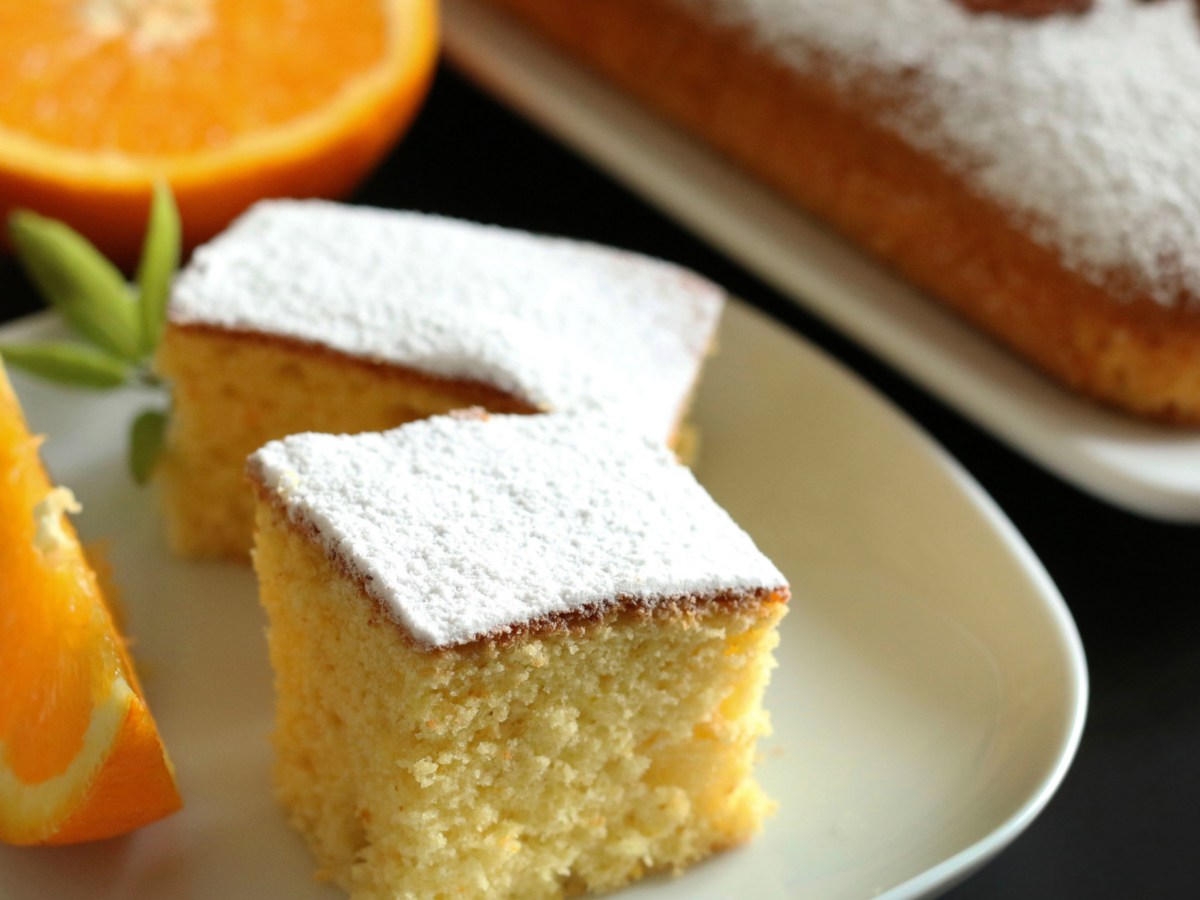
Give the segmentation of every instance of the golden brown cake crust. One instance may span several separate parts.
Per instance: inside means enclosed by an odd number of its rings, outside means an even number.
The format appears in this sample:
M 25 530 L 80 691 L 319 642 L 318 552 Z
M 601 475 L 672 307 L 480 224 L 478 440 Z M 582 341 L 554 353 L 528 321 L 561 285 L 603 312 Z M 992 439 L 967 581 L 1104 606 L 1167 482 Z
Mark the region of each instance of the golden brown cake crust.
M 819 75 L 797 72 L 757 49 L 743 33 L 704 22 L 671 0 L 581 0 L 568 4 L 539 0 L 487 0 L 512 13 L 677 124 L 700 135 L 726 155 L 881 258 L 932 295 L 1067 386 L 1113 407 L 1172 424 L 1200 426 L 1200 303 L 1189 297 L 1169 307 L 1130 287 L 1136 280 L 1116 275 L 1102 288 L 1065 267 L 1058 253 L 1034 242 L 1003 207 L 974 191 L 933 156 L 919 151 L 879 123 L 880 105 Z
M 787 587 L 742 591 L 728 590 L 705 596 L 689 595 L 667 598 L 650 603 L 643 597 L 616 596 L 609 604 L 588 606 L 515 624 L 503 631 L 486 635 L 468 643 L 445 648 L 425 646 L 414 640 L 367 590 L 362 574 L 334 554 L 325 552 L 326 558 L 346 580 L 355 585 L 359 595 L 371 608 L 370 623 L 374 625 L 394 627 L 409 646 L 431 653 L 456 653 L 489 647 L 503 647 L 520 640 L 560 633 L 582 636 L 588 628 L 613 619 L 614 615 L 643 619 L 654 617 L 666 619 L 695 618 L 717 608 L 765 616 L 773 613 L 777 605 L 790 601 L 790 591 Z M 247 478 L 259 502 L 269 507 L 276 523 L 314 546 L 320 547 L 323 543 L 314 527 L 290 517 L 278 494 L 270 489 L 248 468 Z

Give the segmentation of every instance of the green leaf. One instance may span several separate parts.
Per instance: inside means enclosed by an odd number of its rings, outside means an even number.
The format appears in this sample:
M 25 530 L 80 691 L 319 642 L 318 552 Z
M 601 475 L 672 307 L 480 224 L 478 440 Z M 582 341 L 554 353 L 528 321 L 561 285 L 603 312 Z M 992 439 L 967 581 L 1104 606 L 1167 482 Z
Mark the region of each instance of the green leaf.
M 71 326 L 92 343 L 120 357 L 134 361 L 142 356 L 137 309 L 128 286 L 119 270 L 100 254 L 85 238 L 63 223 L 26 211 L 18 211 L 9 218 L 10 227 L 17 254 L 26 270 L 49 304 L 59 311 Z
M 50 342 L 0 345 L 0 355 L 11 365 L 52 381 L 90 388 L 110 388 L 126 383 L 130 374 L 130 367 L 128 363 L 100 350 L 77 344 Z
M 132 424 L 129 445 L 129 465 L 132 476 L 138 484 L 143 485 L 148 482 L 156 466 L 162 450 L 168 418 L 166 413 L 160 410 L 149 409 L 139 414 Z
M 180 254 L 181 232 L 179 213 L 170 189 L 166 182 L 159 180 L 155 186 L 141 258 L 137 274 L 141 324 L 141 348 L 143 353 L 149 354 L 156 347 L 164 323 L 171 282 L 178 265 Z

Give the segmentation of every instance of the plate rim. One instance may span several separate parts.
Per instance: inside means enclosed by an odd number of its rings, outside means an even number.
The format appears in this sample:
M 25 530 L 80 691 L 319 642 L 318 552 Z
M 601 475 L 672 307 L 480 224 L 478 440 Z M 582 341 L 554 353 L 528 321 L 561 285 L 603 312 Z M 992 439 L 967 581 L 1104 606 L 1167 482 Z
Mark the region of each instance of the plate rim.
M 1065 778 L 1078 753 L 1084 731 L 1090 699 L 1090 680 L 1085 649 L 1070 609 L 1054 581 L 1028 542 L 994 499 L 969 471 L 915 419 L 884 395 L 862 375 L 820 347 L 789 324 L 739 298 L 731 297 L 731 303 L 750 315 L 784 329 L 818 359 L 821 364 L 834 370 L 875 407 L 878 414 L 889 418 L 919 444 L 930 459 L 951 480 L 1030 581 L 1030 596 L 1035 596 L 1050 615 L 1057 646 L 1063 651 L 1071 700 L 1063 738 L 1054 761 L 1034 791 L 1027 795 L 1024 802 L 990 833 L 933 866 L 878 895 L 882 900 L 905 900 L 939 894 L 963 880 L 1001 852 L 1028 828 L 1049 803 Z
M 1001 852 L 1026 830 L 1047 806 L 1064 780 L 1078 753 L 1086 722 L 1091 690 L 1085 650 L 1076 624 L 1067 604 L 1045 567 L 1016 527 L 982 486 L 942 447 L 917 425 L 918 435 L 929 443 L 933 452 L 942 456 L 948 472 L 957 477 L 965 494 L 1032 581 L 1036 593 L 1051 615 L 1060 644 L 1065 651 L 1072 702 L 1065 737 L 1054 764 L 1038 787 L 1014 813 L 988 835 L 921 874 L 880 895 L 889 900 L 906 900 L 944 891 L 967 877 Z

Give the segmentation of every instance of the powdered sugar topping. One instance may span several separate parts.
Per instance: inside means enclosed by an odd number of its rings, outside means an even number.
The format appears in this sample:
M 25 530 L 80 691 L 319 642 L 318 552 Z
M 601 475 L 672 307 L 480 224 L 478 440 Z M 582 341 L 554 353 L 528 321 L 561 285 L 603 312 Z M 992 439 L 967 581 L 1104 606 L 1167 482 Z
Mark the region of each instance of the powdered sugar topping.
M 1068 266 L 1100 284 L 1116 273 L 1166 305 L 1185 294 L 1200 298 L 1200 168 L 1193 160 L 1200 143 L 1200 23 L 1193 0 L 1099 0 L 1089 13 L 1028 20 L 970 13 L 949 0 L 680 0 L 747 28 L 756 39 L 788 63 L 804 69 L 821 57 L 833 60 L 849 84 L 888 97 L 904 92 L 887 123 L 918 148 L 937 154 L 1030 227 L 1037 241 L 1060 252 Z
M 250 458 L 249 472 L 276 496 L 294 522 L 313 528 L 328 554 L 362 579 L 367 591 L 420 643 L 432 647 L 453 646 L 558 613 L 609 604 L 624 596 L 652 604 L 665 598 L 784 587 L 785 579 L 671 454 L 652 441 L 616 431 L 602 415 L 496 416 L 486 420 L 439 416 L 386 432 L 344 436 L 305 434 L 270 443 Z
M 606 409 L 659 439 L 669 435 L 692 387 L 721 311 L 723 295 L 714 285 L 679 267 L 614 249 L 424 215 L 310 201 L 274 201 L 257 205 L 222 236 L 198 251 L 175 285 L 169 315 L 176 324 L 196 323 L 283 336 L 381 362 L 406 366 L 430 375 L 479 381 L 513 394 L 542 409 Z

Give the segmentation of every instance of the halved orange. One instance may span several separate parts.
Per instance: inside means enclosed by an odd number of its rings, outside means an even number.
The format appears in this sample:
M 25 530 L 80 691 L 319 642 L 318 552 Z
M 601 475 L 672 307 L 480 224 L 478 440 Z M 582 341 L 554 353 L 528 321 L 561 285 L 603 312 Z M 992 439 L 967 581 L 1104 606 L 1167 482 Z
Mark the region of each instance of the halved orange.
M 146 704 L 126 648 L 63 508 L 71 504 L 70 493 L 52 486 L 38 455 L 39 440 L 29 434 L 19 404 L 0 364 L 0 716 L 0 841 L 19 844 L 62 844 L 98 839 L 122 833 L 170 814 L 181 806 L 173 769 Z
M 128 266 L 136 259 L 154 180 L 162 176 L 171 184 L 181 211 L 185 243 L 191 246 L 215 234 L 252 201 L 267 196 L 341 196 L 354 187 L 404 130 L 424 97 L 437 55 L 437 0 L 40 0 L 0 5 L 0 211 L 28 208 L 67 222 L 89 236 L 107 255 Z

